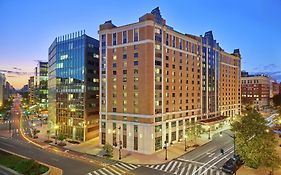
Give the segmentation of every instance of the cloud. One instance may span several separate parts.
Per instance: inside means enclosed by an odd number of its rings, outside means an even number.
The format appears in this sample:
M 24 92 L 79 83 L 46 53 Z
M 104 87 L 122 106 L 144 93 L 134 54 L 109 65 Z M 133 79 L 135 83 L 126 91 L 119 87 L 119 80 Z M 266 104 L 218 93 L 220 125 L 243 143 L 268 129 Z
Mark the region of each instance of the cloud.
M 15 67 L 13 67 L 13 69 L 18 70 L 20 70 L 21 72 L 22 69 Z
M 0 72 L 3 73 L 11 74 L 18 75 L 31 75 L 34 73 L 32 72 L 28 72 L 18 71 L 10 70 L 0 69 Z
M 252 72 L 249 74 L 263 74 L 267 75 L 280 82 L 281 82 L 281 70 L 279 71 L 264 71 Z

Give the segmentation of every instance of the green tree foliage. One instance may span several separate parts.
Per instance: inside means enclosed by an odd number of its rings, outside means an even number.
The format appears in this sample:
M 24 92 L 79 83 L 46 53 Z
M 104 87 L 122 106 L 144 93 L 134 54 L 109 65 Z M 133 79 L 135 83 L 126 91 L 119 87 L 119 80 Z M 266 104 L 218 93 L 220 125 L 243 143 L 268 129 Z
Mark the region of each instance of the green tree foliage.
M 62 142 L 66 137 L 62 134 L 61 133 L 58 137 L 58 140 Z
M 235 134 L 236 138 L 236 150 L 237 152 L 245 162 L 245 165 L 253 168 L 264 167 L 277 168 L 280 164 L 280 159 L 276 151 L 277 142 L 276 138 L 274 134 L 267 125 L 267 121 L 256 111 L 248 111 L 245 115 L 241 116 L 239 121 L 235 121 L 232 125 L 232 130 Z
M 277 94 L 279 95 L 275 95 L 272 100 L 273 100 L 273 103 L 275 107 L 281 106 L 281 94 Z
M 191 123 L 189 124 L 187 130 L 186 128 L 187 137 L 188 139 L 196 145 L 197 145 L 197 139 L 200 138 L 201 138 L 201 134 L 203 131 L 203 129 L 201 125 L 197 123 L 193 122 L 195 123 Z
M 104 153 L 105 152 L 104 156 L 109 158 L 113 157 L 113 149 L 112 145 L 111 145 L 107 143 L 103 146 Z

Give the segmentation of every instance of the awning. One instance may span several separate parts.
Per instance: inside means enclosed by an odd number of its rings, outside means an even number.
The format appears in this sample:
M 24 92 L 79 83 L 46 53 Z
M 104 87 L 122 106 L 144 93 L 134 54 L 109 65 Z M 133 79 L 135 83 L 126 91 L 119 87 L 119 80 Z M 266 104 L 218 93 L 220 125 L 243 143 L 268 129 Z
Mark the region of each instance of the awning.
M 214 117 L 206 119 L 200 121 L 201 124 L 209 125 L 219 123 L 226 120 L 228 117 L 229 116 L 218 116 Z

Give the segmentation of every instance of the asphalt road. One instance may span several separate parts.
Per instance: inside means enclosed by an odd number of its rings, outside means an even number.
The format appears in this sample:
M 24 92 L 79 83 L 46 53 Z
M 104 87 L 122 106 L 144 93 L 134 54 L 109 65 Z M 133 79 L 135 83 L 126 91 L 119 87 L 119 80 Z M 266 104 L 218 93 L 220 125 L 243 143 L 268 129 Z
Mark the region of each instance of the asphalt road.
M 13 108 L 11 112 L 12 128 L 12 132 L 14 133 L 11 138 L 0 137 L 0 148 L 32 159 L 54 166 L 62 169 L 64 174 L 69 175 L 82 175 L 97 169 L 102 168 L 88 159 L 83 159 L 83 157 L 80 158 L 79 155 L 74 156 L 71 154 L 64 153 L 61 156 L 61 151 L 57 149 L 48 148 L 44 149 L 38 147 L 27 141 L 23 138 L 19 132 L 20 126 L 20 121 L 19 119 L 21 115 L 20 99 L 18 98 L 14 100 L 14 104 Z M 22 125 L 27 132 L 30 131 L 29 126 L 27 121 L 24 121 Z M 27 133 L 25 134 L 31 134 Z
M 170 175 L 175 174 L 184 175 L 188 174 L 189 175 L 225 175 L 221 170 L 221 168 L 226 161 L 233 155 L 233 140 L 228 134 L 232 135 L 230 131 L 224 131 L 222 136 L 219 136 L 219 134 L 215 134 L 212 141 L 189 152 L 182 156 L 167 163 L 163 164 L 153 165 L 149 165 L 145 167 L 141 167 L 133 171 L 133 173 L 141 175 L 144 174 L 161 174 Z M 221 154 L 221 149 L 223 149 L 225 153 Z

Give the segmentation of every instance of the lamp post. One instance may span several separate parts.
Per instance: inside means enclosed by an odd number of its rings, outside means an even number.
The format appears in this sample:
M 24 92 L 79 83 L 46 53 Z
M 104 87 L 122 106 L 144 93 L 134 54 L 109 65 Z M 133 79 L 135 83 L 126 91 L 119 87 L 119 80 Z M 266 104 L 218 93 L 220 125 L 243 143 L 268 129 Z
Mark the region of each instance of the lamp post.
M 165 141 L 165 147 L 164 145 L 165 153 L 165 160 L 167 160 L 167 155 L 168 157 L 167 153 L 167 149 L 168 143 L 169 142 Z
M 185 140 L 185 151 L 187 151 L 187 136 L 186 135 L 184 136 Z
M 57 130 L 59 127 L 56 123 L 54 127 L 55 131 L 55 144 L 57 144 Z
M 211 137 L 211 126 L 208 126 L 208 138 L 210 141 Z

